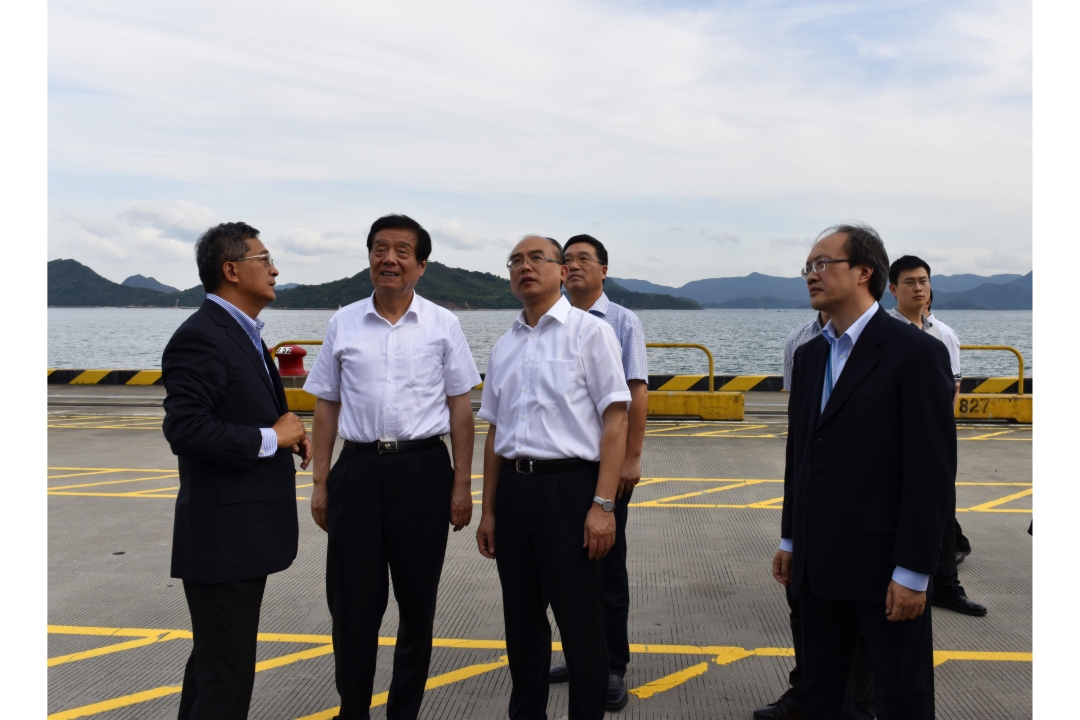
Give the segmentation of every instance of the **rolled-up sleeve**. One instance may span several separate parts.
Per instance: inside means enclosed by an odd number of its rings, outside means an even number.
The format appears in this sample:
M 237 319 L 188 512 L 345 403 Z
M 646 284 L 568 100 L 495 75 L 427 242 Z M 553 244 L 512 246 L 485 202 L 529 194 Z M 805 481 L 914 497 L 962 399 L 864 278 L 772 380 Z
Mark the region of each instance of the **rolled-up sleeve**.
M 337 331 L 336 315 L 329 321 L 323 344 L 312 368 L 304 384 L 305 391 L 319 398 L 333 402 L 341 402 L 341 369 L 339 360 L 335 352 L 335 343 Z
M 584 368 L 587 387 L 590 397 L 596 406 L 598 412 L 601 416 L 612 402 L 624 402 L 629 404 L 631 396 L 624 374 L 620 346 L 611 327 L 605 323 L 600 322 L 584 336 L 581 348 L 581 358 Z
M 496 352 L 498 348 L 497 342 L 489 356 L 486 373 L 482 390 L 481 406 L 477 414 L 478 418 L 493 425 L 498 426 L 499 397 L 496 389 L 497 385 L 495 375 L 497 368 Z
M 622 344 L 622 356 L 625 380 L 642 380 L 648 383 L 648 367 L 646 343 L 643 327 L 639 318 L 635 315 L 630 315 L 626 334 Z
M 470 348 L 458 321 L 454 318 L 448 330 L 448 338 L 449 346 L 444 359 L 444 379 L 446 395 L 451 397 L 463 394 L 480 384 L 481 379 L 471 352 Z

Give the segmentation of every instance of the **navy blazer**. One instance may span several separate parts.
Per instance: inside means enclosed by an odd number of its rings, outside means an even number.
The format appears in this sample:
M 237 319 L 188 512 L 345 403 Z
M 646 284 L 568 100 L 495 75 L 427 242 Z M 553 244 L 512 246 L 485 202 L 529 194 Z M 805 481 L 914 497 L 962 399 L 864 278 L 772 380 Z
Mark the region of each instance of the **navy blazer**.
M 179 462 L 180 487 L 175 510 L 171 576 L 196 582 L 221 583 L 260 577 L 289 567 L 297 554 L 298 534 L 294 462 L 289 448 L 280 448 L 273 457 L 258 458 L 262 440 L 260 428 L 270 428 L 288 408 L 280 377 L 265 344 L 261 358 L 251 339 L 225 309 L 208 300 L 176 330 L 163 352 L 162 362 L 163 380 L 166 389 L 164 434 Z
M 947 349 L 941 341 L 878 310 L 861 333 L 823 411 L 821 404 L 829 342 L 821 335 L 799 347 L 795 354 L 791 389 L 781 536 L 793 540 L 792 584 L 796 594 L 807 576 L 816 595 L 824 600 L 883 603 L 895 566 L 932 576 L 946 527 L 955 510 L 956 430 L 952 401 L 954 389 Z

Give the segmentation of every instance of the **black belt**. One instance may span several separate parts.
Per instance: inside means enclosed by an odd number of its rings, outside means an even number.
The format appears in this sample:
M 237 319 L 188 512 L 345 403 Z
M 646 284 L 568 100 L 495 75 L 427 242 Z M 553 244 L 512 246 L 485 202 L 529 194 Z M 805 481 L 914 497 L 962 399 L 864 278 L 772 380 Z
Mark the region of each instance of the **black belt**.
M 438 435 L 419 440 L 401 441 L 396 440 L 361 443 L 344 440 L 344 450 L 367 454 L 377 453 L 382 454 L 420 451 L 442 443 L 442 436 Z
M 598 467 L 599 463 L 576 458 L 552 460 L 546 460 L 527 458 L 508 459 L 504 459 L 504 464 L 513 466 L 516 472 L 526 475 L 533 474 L 568 472 L 578 470 L 586 470 Z

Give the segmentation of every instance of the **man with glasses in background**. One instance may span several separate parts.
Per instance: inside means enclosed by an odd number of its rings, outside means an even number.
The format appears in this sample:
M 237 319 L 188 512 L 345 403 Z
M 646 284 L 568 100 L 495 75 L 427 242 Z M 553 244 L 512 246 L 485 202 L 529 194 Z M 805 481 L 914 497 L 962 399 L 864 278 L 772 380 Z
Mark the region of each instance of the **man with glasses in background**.
M 276 268 L 256 229 L 239 221 L 211 227 L 196 241 L 195 252 L 200 278 L 207 295 L 200 308 L 178 327 L 162 354 L 162 377 L 165 390 L 163 432 L 179 462 L 180 485 L 175 509 L 171 577 L 181 578 L 192 621 L 193 645 L 184 673 L 179 712 L 180 720 L 242 720 L 247 717 L 254 681 L 258 624 L 267 575 L 289 568 L 298 550 L 294 453 L 302 457 L 301 469 L 307 467 L 312 452 L 303 423 L 289 410 L 279 374 L 261 335 L 264 324 L 257 316 L 275 297 Z
M 373 222 L 367 238 L 373 296 L 339 309 L 329 321 L 324 342 L 303 389 L 317 397 L 312 431 L 314 451 L 312 517 L 328 533 L 326 583 L 332 626 L 337 689 L 342 699 L 338 719 L 369 718 L 380 628 L 388 599 L 388 570 L 400 613 L 387 706 L 388 720 L 414 720 L 419 713 L 429 670 L 437 595 L 446 548 L 448 520 L 455 532 L 470 523 L 472 512 L 471 475 L 474 429 L 469 391 L 481 381 L 457 316 L 419 296 L 414 290 L 424 272 L 431 249 L 430 234 L 408 215 L 387 215 Z M 331 470 L 331 459 L 339 431 L 345 444 Z M 450 433 L 453 463 L 442 437 Z
M 603 560 L 605 603 L 605 626 L 607 638 L 609 670 L 607 704 L 608 711 L 621 710 L 629 700 L 624 679 L 629 660 L 628 619 L 630 596 L 626 563 L 627 547 L 625 532 L 628 516 L 628 507 L 633 491 L 641 476 L 641 456 L 647 419 L 648 373 L 645 338 L 641 322 L 634 313 L 608 299 L 603 290 L 608 267 L 608 253 L 603 243 L 589 235 L 583 234 L 569 238 L 563 248 L 568 274 L 564 284 L 572 305 L 602 319 L 612 327 L 620 346 L 623 372 L 631 393 L 626 451 L 615 501 L 616 538 L 613 547 Z M 549 682 L 567 682 L 569 674 L 565 660 L 550 667 Z
M 569 673 L 569 720 L 599 720 L 604 716 L 609 675 L 605 627 L 603 570 L 600 562 L 616 541 L 615 500 L 626 455 L 627 405 L 631 400 L 621 361 L 621 350 L 612 328 L 602 320 L 570 305 L 559 290 L 568 273 L 558 242 L 532 234 L 522 239 L 509 256 L 511 289 L 525 309 L 491 351 L 478 417 L 490 424 L 485 447 L 482 515 L 477 534 L 479 552 L 496 561 L 502 589 L 507 650 L 513 687 L 509 707 L 510 719 L 546 718 L 552 633 L 545 610 L 549 602 L 560 630 Z

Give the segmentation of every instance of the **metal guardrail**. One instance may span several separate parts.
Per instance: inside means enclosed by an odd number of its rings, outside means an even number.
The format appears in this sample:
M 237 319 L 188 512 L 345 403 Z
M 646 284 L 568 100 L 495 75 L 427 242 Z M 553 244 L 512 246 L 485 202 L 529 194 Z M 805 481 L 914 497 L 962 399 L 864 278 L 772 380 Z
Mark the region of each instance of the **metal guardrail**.
M 1024 362 L 1021 353 L 1016 349 L 1010 346 L 998 345 L 960 345 L 960 350 L 977 350 L 1000 351 L 1007 351 L 1011 352 L 1016 356 L 1018 363 L 1018 372 L 1017 395 L 1024 395 Z
M 715 392 L 714 387 L 714 360 L 711 351 L 703 345 L 690 343 L 646 343 L 646 347 L 657 348 L 694 348 L 702 350 L 708 358 L 709 374 L 708 392 Z

